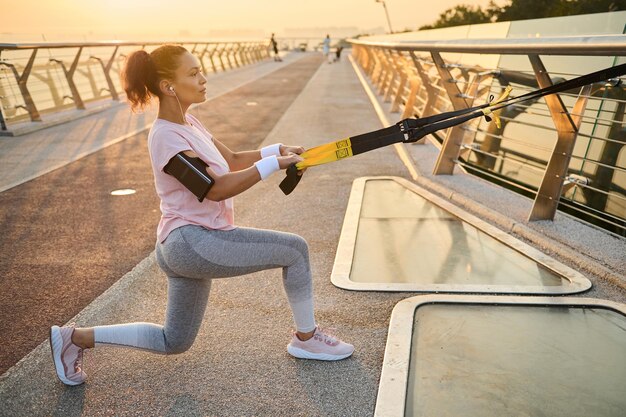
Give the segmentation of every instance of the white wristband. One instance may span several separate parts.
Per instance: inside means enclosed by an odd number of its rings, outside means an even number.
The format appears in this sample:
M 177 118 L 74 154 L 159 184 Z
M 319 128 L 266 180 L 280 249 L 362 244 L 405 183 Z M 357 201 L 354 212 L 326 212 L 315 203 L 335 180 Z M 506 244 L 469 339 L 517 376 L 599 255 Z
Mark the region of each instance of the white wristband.
M 258 170 L 262 180 L 266 179 L 272 174 L 280 169 L 278 161 L 276 155 L 272 155 L 262 159 L 258 161 L 254 164 L 257 169 Z
M 261 154 L 261 158 L 265 158 L 269 156 L 275 155 L 276 156 L 281 156 L 280 149 L 280 145 L 281 147 L 282 143 L 277 143 L 275 144 L 269 145 L 264 147 L 260 149 Z

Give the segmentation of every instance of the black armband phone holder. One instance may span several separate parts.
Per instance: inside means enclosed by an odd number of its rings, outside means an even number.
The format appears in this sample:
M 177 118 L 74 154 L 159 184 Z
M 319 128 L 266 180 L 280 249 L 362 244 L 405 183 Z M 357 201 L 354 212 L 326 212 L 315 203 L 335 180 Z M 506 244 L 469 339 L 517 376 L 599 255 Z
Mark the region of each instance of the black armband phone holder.
M 201 203 L 215 182 L 215 181 L 208 173 L 206 169 L 208 165 L 198 157 L 191 157 L 181 152 L 172 158 L 164 168 L 164 172 L 175 177 L 178 181 L 196 196 Z

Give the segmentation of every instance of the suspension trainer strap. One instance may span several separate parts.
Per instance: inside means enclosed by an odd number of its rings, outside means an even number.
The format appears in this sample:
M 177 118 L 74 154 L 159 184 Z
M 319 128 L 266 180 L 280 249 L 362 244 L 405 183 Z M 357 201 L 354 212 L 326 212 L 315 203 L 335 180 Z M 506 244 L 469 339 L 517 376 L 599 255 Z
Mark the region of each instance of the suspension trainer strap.
M 508 98 L 512 88 L 508 86 L 497 100 L 473 107 L 420 118 L 411 118 L 405 119 L 389 127 L 328 143 L 309 149 L 301 155 L 304 160 L 289 167 L 286 171 L 287 177 L 280 183 L 280 188 L 286 195 L 292 192 L 300 181 L 302 175 L 299 171 L 306 168 L 336 161 L 396 143 L 403 142 L 407 143 L 414 142 L 432 133 L 464 123 L 475 118 L 483 116 L 489 121 L 495 119 L 496 125 L 501 126 L 497 111 L 510 105 L 577 88 L 587 85 L 616 78 L 626 73 L 626 63 L 588 74 L 524 94 L 518 97 Z M 619 78 L 613 86 L 618 86 L 620 82 Z
M 394 143 L 403 141 L 405 138 L 405 133 L 399 123 L 389 127 L 332 142 L 312 148 L 301 154 L 304 160 L 288 167 L 286 171 L 286 176 L 279 186 L 285 195 L 290 194 L 298 184 L 302 176 L 301 170 L 310 167 L 344 159 L 364 152 L 382 147 Z

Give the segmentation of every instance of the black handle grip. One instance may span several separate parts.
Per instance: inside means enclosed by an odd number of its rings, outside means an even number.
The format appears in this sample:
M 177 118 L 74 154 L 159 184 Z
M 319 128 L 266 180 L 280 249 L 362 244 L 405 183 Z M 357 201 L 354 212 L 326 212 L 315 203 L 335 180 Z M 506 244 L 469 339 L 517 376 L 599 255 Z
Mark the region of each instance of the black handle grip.
M 285 195 L 289 195 L 297 186 L 302 176 L 301 173 L 299 176 L 298 170 L 295 163 L 291 165 L 286 169 L 286 176 L 280 184 L 279 186 L 282 191 Z

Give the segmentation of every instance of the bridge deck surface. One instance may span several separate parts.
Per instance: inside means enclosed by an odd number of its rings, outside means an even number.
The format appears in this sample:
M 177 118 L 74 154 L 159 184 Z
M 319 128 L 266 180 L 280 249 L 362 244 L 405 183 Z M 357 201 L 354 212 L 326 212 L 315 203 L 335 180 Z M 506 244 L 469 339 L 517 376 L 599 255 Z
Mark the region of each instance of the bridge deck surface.
M 330 277 L 352 181 L 359 176 L 393 175 L 411 179 L 392 146 L 332 164 L 309 169 L 293 194 L 284 197 L 277 186 L 283 176 L 277 175 L 236 198 L 236 220 L 239 225 L 288 231 L 302 235 L 309 243 L 313 274 L 317 322 L 335 328 L 338 335 L 357 346 L 353 358 L 335 363 L 294 360 L 285 350 L 293 323 L 282 287 L 279 269 L 214 282 L 207 314 L 194 346 L 183 355 L 166 357 L 138 351 L 102 348 L 85 352 L 85 371 L 90 375 L 86 384 L 73 388 L 64 387 L 55 377 L 47 341 L 43 342 L 0 378 L 0 415 L 126 415 L 288 415 L 325 416 L 332 415 L 369 416 L 373 413 L 391 311 L 397 302 L 414 294 L 349 292 L 332 286 Z M 381 123 L 351 64 L 345 59 L 332 65 L 322 63 L 287 108 L 281 109 L 276 120 L 268 118 L 260 143 L 249 142 L 254 147 L 279 142 L 301 145 L 305 148 L 381 127 Z M 165 311 L 166 280 L 148 249 L 144 248 L 146 257 L 94 301 L 81 310 L 74 319 L 82 326 L 138 321 L 162 323 Z M 492 195 L 493 187 L 461 176 L 440 179 L 424 174 L 423 181 L 442 192 L 455 191 L 458 201 L 479 212 L 482 206 L 459 200 L 470 187 L 480 188 L 471 197 L 493 208 Z M 588 275 L 595 287 L 584 295 L 626 303 L 626 290 L 602 277 Z M 158 208 L 154 199 L 144 213 L 152 227 L 119 229 L 115 233 L 153 237 L 157 217 L 151 210 Z M 426 174 L 434 152 L 430 145 L 411 148 L 417 167 Z M 210 131 L 212 127 L 210 104 L 198 110 Z M 236 109 L 225 115 L 235 128 L 244 122 Z M 611 259 L 600 261 L 618 275 L 621 259 Z M 252 91 L 241 96 L 241 102 L 258 101 L 261 108 L 263 99 Z M 483 211 L 481 216 L 497 223 L 501 220 L 497 213 Z M 124 247 L 111 248 L 107 255 L 112 258 L 125 251 Z M 68 291 L 58 300 L 62 304 L 75 295 Z M 37 247 L 18 256 L 37 256 Z M 149 194 L 150 176 L 140 190 Z M 134 138 L 118 143 L 120 156 L 126 143 Z M 42 312 L 31 305 L 29 314 L 38 315 Z M 3 340 L 17 330 L 3 330 Z M 559 230 L 563 222 L 556 226 L 532 226 Z M 624 241 L 612 238 L 615 244 L 624 248 Z M 560 238 L 558 245 L 567 246 L 567 238 Z M 91 156 L 104 159 L 104 150 Z M 511 227 L 513 234 L 526 229 Z M 86 247 L 82 256 L 92 256 Z M 573 262 L 558 258 L 573 267 Z M 21 201 L 25 208 L 32 203 Z M 54 192 L 46 188 L 45 196 Z M 523 223 L 512 216 L 515 224 Z

